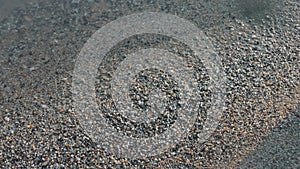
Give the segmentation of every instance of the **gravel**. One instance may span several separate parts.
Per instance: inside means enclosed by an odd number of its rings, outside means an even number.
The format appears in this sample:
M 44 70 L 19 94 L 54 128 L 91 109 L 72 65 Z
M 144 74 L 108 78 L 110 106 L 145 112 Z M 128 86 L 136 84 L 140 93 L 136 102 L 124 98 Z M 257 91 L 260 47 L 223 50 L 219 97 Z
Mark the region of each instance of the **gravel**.
M 296 127 L 300 116 L 294 113 L 299 103 L 300 81 L 299 69 L 300 49 L 299 45 L 300 33 L 300 4 L 296 1 L 287 0 L 281 1 L 267 1 L 271 5 L 262 4 L 257 0 L 250 5 L 229 0 L 195 1 L 182 2 L 182 1 L 142 1 L 136 0 L 126 1 L 106 0 L 68 1 L 50 0 L 28 5 L 23 9 L 19 9 L 14 11 L 0 23 L 0 114 L 0 163 L 2 168 L 157 168 L 231 168 L 253 166 L 251 159 L 258 157 L 249 153 L 256 149 L 278 125 L 296 121 Z M 123 158 L 116 158 L 112 155 L 107 153 L 95 143 L 81 126 L 72 105 L 71 80 L 76 58 L 87 39 L 96 31 L 104 25 L 122 16 L 145 10 L 175 14 L 196 24 L 208 37 L 222 60 L 223 67 L 227 76 L 226 91 L 226 106 L 220 124 L 212 135 L 206 142 L 199 144 L 197 136 L 205 119 L 205 111 L 209 105 L 209 90 L 205 90 L 203 99 L 204 105 L 199 112 L 198 120 L 189 134 L 183 141 L 162 154 L 142 159 L 130 160 Z M 122 56 L 138 49 L 153 47 L 167 49 L 180 56 L 193 56 L 192 52 L 183 44 L 173 39 L 151 35 L 139 35 L 128 40 L 125 44 L 119 43 L 110 55 Z M 205 69 L 199 83 L 203 84 L 204 89 L 207 87 Z M 285 134 L 273 136 L 281 139 L 294 132 L 287 128 Z M 295 147 L 291 147 L 291 152 L 297 153 L 297 143 Z M 299 167 L 296 158 L 291 166 Z M 112 60 L 107 59 L 107 65 L 114 65 Z M 278 168 L 286 163 L 277 163 Z M 175 120 L 177 116 L 173 116 L 170 121 Z M 176 86 L 171 79 L 170 85 Z M 258 152 L 268 148 L 257 149 Z M 104 86 L 98 83 L 99 89 Z M 168 97 L 176 101 L 176 97 Z M 99 77 L 101 80 L 101 71 L 99 71 Z M 258 165 L 272 165 L 263 163 Z M 150 131 L 147 136 L 152 136 Z M 285 160 L 286 154 L 281 159 Z M 252 9 L 258 9 L 255 13 Z
M 288 117 L 280 122 L 276 128 L 272 129 L 272 134 L 265 138 L 265 142 L 261 145 L 254 151 L 250 153 L 239 167 L 240 168 L 299 168 L 300 162 L 300 146 L 299 148 L 300 140 L 300 119 L 299 117 L 300 113 L 299 109 L 294 112 L 288 115 Z

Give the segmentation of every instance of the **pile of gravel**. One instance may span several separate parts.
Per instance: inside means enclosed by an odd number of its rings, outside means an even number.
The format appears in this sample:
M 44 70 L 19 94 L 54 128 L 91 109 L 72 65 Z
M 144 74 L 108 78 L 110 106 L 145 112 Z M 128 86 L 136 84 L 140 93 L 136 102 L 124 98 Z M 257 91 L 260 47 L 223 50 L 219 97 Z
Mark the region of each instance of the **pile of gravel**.
M 300 6 L 298 2 L 289 0 L 279 1 L 270 1 L 270 7 L 255 8 L 261 4 L 259 0 L 250 6 L 246 4 L 230 0 L 194 1 L 185 2 L 179 1 L 142 1 L 138 0 L 122 1 L 114 0 L 110 1 L 98 0 L 81 1 L 77 0 L 70 1 L 50 0 L 32 4 L 23 9 L 16 10 L 0 23 L 0 114 L 0 163 L 3 168 L 38 168 L 42 167 L 53 168 L 203 168 L 226 168 L 237 167 L 248 153 L 252 151 L 277 124 L 294 110 L 299 102 L 300 83 L 299 66 L 300 49 L 299 45 L 300 33 Z M 76 59 L 85 42 L 93 33 L 106 24 L 122 16 L 147 10 L 175 14 L 196 24 L 209 38 L 222 60 L 223 67 L 227 76 L 225 101 L 226 107 L 219 125 L 213 134 L 206 142 L 199 144 L 197 140 L 197 133 L 201 132 L 202 121 L 205 117 L 205 105 L 200 111 L 198 120 L 193 129 L 185 139 L 177 145 L 161 155 L 136 160 L 120 159 L 107 153 L 93 141 L 80 125 L 72 105 L 71 80 Z M 151 47 L 167 49 L 183 57 L 192 55 L 185 45 L 171 38 L 158 37 L 154 35 L 140 35 L 130 39 L 124 44 L 120 43 L 110 54 L 119 57 L 136 50 Z M 203 101 L 209 103 L 209 90 Z M 205 85 L 205 70 L 201 81 Z M 113 61 L 107 59 L 107 64 L 114 65 Z M 97 87 L 101 90 L 103 85 L 99 83 Z M 99 79 L 103 79 L 99 70 Z M 260 9 L 253 13 L 252 9 Z M 117 50 L 118 47 L 127 50 Z

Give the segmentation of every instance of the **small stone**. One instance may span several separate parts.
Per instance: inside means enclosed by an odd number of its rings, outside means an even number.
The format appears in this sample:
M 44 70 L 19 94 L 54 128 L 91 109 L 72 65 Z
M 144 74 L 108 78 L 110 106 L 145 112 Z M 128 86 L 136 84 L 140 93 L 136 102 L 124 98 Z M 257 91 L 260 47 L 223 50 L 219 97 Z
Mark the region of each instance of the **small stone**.
M 37 68 L 35 67 L 30 67 L 29 70 L 32 71 L 37 70 Z
M 5 117 L 4 120 L 8 122 L 10 121 L 10 118 L 9 117 Z
M 48 107 L 47 105 L 43 104 L 40 106 L 45 109 L 49 108 Z
M 42 163 L 42 167 L 46 167 L 48 165 L 49 161 L 46 161 Z
M 29 129 L 31 129 L 35 126 L 31 125 L 27 125 L 28 130 Z
M 80 0 L 72 0 L 72 2 L 70 3 L 76 4 L 80 3 Z

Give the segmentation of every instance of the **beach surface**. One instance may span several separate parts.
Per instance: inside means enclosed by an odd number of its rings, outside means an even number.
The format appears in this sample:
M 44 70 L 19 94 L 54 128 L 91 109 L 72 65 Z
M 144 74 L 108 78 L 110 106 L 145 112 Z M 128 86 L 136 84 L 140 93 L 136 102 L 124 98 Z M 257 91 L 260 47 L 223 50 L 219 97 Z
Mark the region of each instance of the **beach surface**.
M 300 110 L 300 6 L 299 2 L 290 0 L 279 1 L 269 0 L 264 3 L 258 0 L 249 2 L 221 0 L 180 2 L 176 1 L 157 2 L 106 0 L 81 0 L 17 1 L 0 0 L 0 79 L 0 168 L 166 168 L 299 168 Z M 198 83 L 203 84 L 203 103 L 197 121 L 188 135 L 180 143 L 159 155 L 134 160 L 116 157 L 104 151 L 82 126 L 73 105 L 72 80 L 77 58 L 88 39 L 101 27 L 123 16 L 144 11 L 161 12 L 175 15 L 190 21 L 202 30 L 214 47 L 216 55 L 221 59 L 222 69 L 226 75 L 225 92 L 222 101 L 226 103 L 217 127 L 205 142 L 198 142 L 198 135 L 203 128 L 202 121 L 205 117 L 205 111 L 214 100 L 210 98 L 209 83 L 199 77 Z M 96 74 L 99 81 L 95 80 L 96 96 L 99 102 L 109 100 L 100 93 L 109 91 L 106 82 L 110 82 L 117 59 L 141 49 L 154 48 L 165 49 L 184 58 L 194 57 L 190 49 L 182 43 L 172 38 L 146 34 L 132 37 L 119 43 L 106 58 Z M 148 71 L 140 76 L 149 76 L 154 78 L 154 83 L 157 77 L 169 77 L 163 72 L 161 76 L 154 75 L 155 71 Z M 121 123 L 115 123 L 116 116 L 110 116 L 113 125 Z M 200 77 L 207 77 L 204 67 Z M 163 120 L 160 125 L 170 125 Z M 128 136 L 134 132 L 126 130 Z M 166 121 L 176 121 L 175 117 Z M 136 85 L 136 91 L 142 86 Z M 150 131 L 148 136 L 157 131 Z M 175 86 L 173 80 L 168 80 Z M 105 112 L 109 108 L 100 110 Z M 142 91 L 148 91 L 142 87 Z M 159 95 L 164 99 L 165 95 Z

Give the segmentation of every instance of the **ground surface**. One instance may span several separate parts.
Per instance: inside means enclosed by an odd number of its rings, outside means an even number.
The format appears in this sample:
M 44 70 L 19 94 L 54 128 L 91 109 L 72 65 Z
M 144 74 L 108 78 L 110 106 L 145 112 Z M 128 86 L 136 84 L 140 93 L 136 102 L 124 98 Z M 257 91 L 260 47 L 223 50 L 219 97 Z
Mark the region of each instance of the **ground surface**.
M 54 0 L 24 5 L 24 1 L 12 1 L 0 0 L 1 4 L 0 45 L 0 125 L 0 163 L 2 168 L 38 168 L 42 167 L 55 168 L 63 167 L 68 168 L 182 168 L 299 168 L 299 131 L 300 125 L 299 118 L 300 85 L 299 72 L 300 6 L 298 1 L 250 1 L 200 1 L 190 1 L 185 3 L 178 1 L 154 2 L 138 1 L 104 1 L 100 0 L 76 1 L 62 1 Z M 196 125 L 188 137 L 174 148 L 160 155 L 138 160 L 117 159 L 113 156 L 106 153 L 89 137 L 80 125 L 73 108 L 71 88 L 72 75 L 77 56 L 86 41 L 93 33 L 104 25 L 122 16 L 144 11 L 144 10 L 171 13 L 191 21 L 204 31 L 214 46 L 217 54 L 221 57 L 223 66 L 228 80 L 226 84 L 226 107 L 219 125 L 210 138 L 204 144 L 197 144 L 197 132 L 201 132 L 201 124 Z M 180 55 L 189 55 L 187 48 L 171 39 L 146 35 L 131 38 L 128 43 L 118 44 L 127 53 L 145 46 L 152 47 L 167 48 Z M 111 60 L 107 59 L 107 65 L 114 64 Z M 105 79 L 99 70 L 99 79 Z M 112 56 L 120 54 L 116 49 Z M 149 43 L 145 43 L 145 38 L 150 38 Z M 97 87 L 100 89 L 104 86 L 99 83 Z

